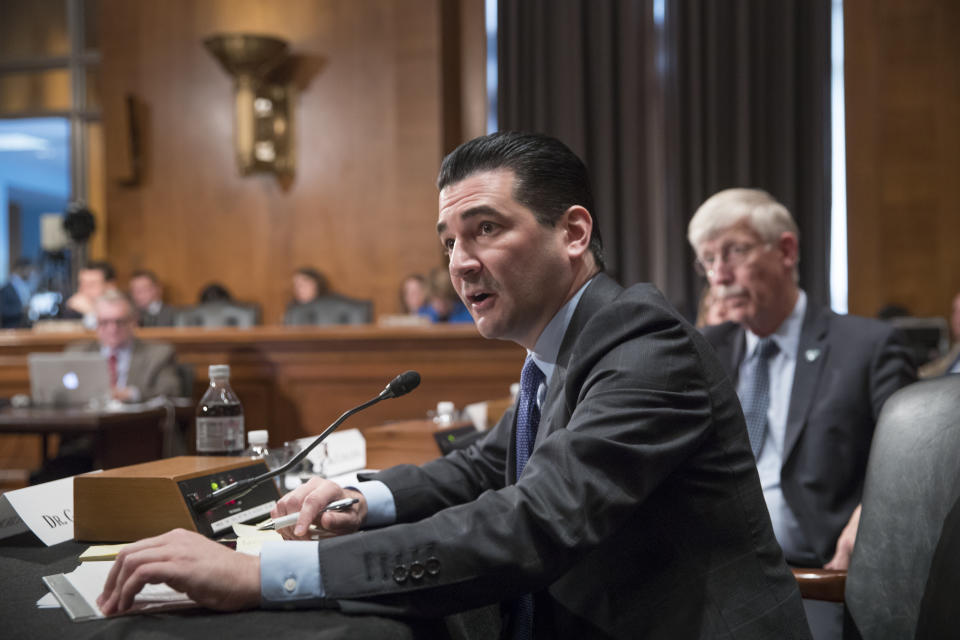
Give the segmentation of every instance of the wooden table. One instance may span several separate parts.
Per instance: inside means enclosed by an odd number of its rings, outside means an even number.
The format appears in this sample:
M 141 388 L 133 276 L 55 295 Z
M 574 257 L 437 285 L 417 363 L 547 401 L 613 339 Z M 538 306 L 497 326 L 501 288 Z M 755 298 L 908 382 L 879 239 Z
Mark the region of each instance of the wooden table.
M 115 411 L 96 410 L 84 408 L 42 408 L 38 407 L 20 408 L 6 407 L 0 410 L 0 433 L 37 434 L 43 436 L 43 461 L 47 460 L 47 438 L 50 434 L 71 435 L 93 434 L 95 441 L 95 464 L 100 468 L 112 468 L 157 459 L 162 455 L 163 427 L 168 414 L 164 407 L 147 408 L 139 406 L 129 406 Z

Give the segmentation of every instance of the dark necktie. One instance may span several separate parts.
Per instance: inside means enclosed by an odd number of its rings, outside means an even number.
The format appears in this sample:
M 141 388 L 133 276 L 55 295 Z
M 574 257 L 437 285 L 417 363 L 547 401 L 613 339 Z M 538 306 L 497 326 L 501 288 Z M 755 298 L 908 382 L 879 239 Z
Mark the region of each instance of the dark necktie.
M 537 367 L 532 358 L 528 358 L 522 370 L 520 388 L 518 396 L 516 442 L 516 478 L 519 480 L 533 449 L 540 420 L 540 409 L 537 402 L 539 388 L 545 379 L 543 372 Z M 530 593 L 519 596 L 515 604 L 515 623 L 513 627 L 513 640 L 526 640 L 533 637 L 533 597 Z
M 518 397 L 516 441 L 516 479 L 519 479 L 532 452 L 540 420 L 540 409 L 537 403 L 538 389 L 545 379 L 543 372 L 538 368 L 532 358 L 528 358 L 521 373 L 521 382 Z
M 118 379 L 117 362 L 117 357 L 116 353 L 111 353 L 108 358 L 108 369 L 111 389 L 117 386 Z
M 755 457 L 759 457 L 763 444 L 767 427 L 767 411 L 769 407 L 769 360 L 778 352 L 778 345 L 769 337 L 759 339 L 754 353 L 754 357 L 747 362 L 743 371 L 743 395 L 741 402 L 746 422 L 750 445 Z

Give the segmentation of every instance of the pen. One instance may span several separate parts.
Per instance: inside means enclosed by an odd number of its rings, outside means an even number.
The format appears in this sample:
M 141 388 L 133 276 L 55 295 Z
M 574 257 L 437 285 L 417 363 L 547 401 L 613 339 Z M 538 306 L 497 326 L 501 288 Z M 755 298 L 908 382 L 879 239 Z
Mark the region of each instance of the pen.
M 266 521 L 256 527 L 259 529 L 273 529 L 275 530 L 294 525 L 297 521 L 299 517 L 299 511 Z M 321 510 L 321 512 L 328 511 L 342 511 L 347 509 L 358 502 L 359 498 L 344 498 L 330 503 Z

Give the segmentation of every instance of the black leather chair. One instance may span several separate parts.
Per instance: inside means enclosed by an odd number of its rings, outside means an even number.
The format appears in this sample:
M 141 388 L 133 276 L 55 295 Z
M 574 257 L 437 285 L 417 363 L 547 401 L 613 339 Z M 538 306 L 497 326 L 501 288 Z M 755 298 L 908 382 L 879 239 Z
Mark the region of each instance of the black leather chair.
M 307 303 L 291 305 L 287 310 L 284 317 L 284 325 L 325 325 L 348 324 L 364 324 L 372 322 L 373 316 L 372 301 L 355 299 L 337 294 L 327 294 Z
M 931 579 L 935 549 L 943 559 L 943 548 L 960 549 L 960 528 L 943 526 L 960 497 L 960 375 L 955 374 L 913 384 L 899 391 L 888 399 L 879 418 L 867 468 L 860 524 L 843 592 L 847 616 L 844 637 L 876 639 L 955 637 L 955 628 L 941 630 L 930 613 L 920 635 L 916 636 L 922 601 L 928 610 L 945 595 L 936 591 L 952 581 Z M 838 572 L 807 571 L 796 569 L 803 596 L 817 598 L 816 590 L 823 574 L 837 576 Z M 812 580 L 805 579 L 803 573 L 809 574 Z M 955 600 L 955 592 L 947 597 Z
M 260 310 L 259 305 L 227 301 L 217 301 L 199 304 L 193 307 L 182 308 L 177 312 L 176 326 L 217 328 L 215 327 L 230 327 L 249 328 L 260 323 Z

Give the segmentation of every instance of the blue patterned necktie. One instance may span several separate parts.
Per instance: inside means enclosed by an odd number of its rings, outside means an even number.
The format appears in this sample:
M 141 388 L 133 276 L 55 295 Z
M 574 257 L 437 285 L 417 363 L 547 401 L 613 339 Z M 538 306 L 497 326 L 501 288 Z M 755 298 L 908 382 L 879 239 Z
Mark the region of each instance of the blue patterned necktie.
M 538 368 L 532 358 L 528 358 L 522 370 L 520 388 L 518 396 L 516 441 L 516 479 L 519 479 L 531 454 L 536 437 L 540 419 L 540 409 L 537 403 L 538 389 L 545 379 L 543 372 Z
M 522 370 L 520 388 L 518 396 L 516 440 L 516 478 L 519 480 L 533 449 L 540 420 L 540 409 L 537 403 L 539 387 L 545 380 L 544 373 L 537 367 L 532 358 L 528 357 Z M 513 626 L 513 640 L 525 640 L 533 638 L 533 597 L 530 593 L 519 596 L 515 603 L 515 622 Z
M 769 337 L 760 339 L 754 352 L 754 357 L 746 362 L 742 375 L 744 383 L 741 402 L 746 422 L 750 445 L 755 457 L 759 457 L 764 441 L 767 425 L 767 413 L 770 401 L 769 390 L 769 361 L 778 352 L 778 345 Z

